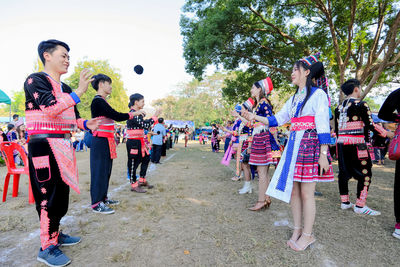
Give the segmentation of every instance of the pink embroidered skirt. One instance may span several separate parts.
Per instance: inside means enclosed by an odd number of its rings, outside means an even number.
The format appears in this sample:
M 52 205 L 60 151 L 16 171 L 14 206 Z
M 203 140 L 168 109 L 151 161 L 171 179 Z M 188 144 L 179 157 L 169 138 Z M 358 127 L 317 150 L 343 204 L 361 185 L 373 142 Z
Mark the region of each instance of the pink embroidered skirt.
M 318 139 L 317 133 L 314 131 L 310 132 L 305 132 L 301 141 L 296 162 L 294 172 L 293 178 L 294 182 L 330 182 L 334 180 L 332 166 L 330 163 L 329 171 L 324 173 L 321 177 L 318 172 L 318 163 L 320 151 L 320 145 Z M 329 148 L 328 150 L 328 160 L 332 163 L 332 159 L 329 153 Z
M 254 165 L 261 165 L 259 166 L 266 165 L 275 164 L 279 163 L 277 158 L 273 158 L 270 140 L 270 137 L 269 132 L 264 132 L 254 135 L 252 144 L 251 149 L 249 164 Z

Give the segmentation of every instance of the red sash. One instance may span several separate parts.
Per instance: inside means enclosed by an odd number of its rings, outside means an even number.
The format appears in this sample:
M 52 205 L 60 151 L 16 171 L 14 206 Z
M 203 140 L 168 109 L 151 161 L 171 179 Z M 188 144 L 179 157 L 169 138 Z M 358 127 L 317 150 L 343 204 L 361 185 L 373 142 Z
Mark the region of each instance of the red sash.
M 130 139 L 136 140 L 140 140 L 141 144 L 141 147 L 142 157 L 145 157 L 146 154 L 149 155 L 149 152 L 145 143 L 144 137 L 145 137 L 143 129 L 137 129 L 135 130 L 127 130 L 127 138 Z
M 114 121 L 110 119 L 104 117 L 103 119 L 102 117 L 101 123 L 102 123 L 97 130 L 93 132 L 93 136 L 102 137 L 107 138 L 108 140 L 110 152 L 110 158 L 113 159 L 117 158 L 116 147 L 116 143 L 114 139 L 114 134 L 115 128 Z

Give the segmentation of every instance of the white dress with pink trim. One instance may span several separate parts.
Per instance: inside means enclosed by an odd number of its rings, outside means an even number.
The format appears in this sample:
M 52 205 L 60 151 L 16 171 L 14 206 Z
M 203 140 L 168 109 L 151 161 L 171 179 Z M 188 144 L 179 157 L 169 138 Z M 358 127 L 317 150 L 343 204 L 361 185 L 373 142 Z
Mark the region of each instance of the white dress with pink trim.
M 311 90 L 311 96 L 303 107 L 305 94 L 298 93 L 287 101 L 282 109 L 274 116 L 269 117 L 269 126 L 274 127 L 283 125 L 288 122 L 291 122 L 290 136 L 279 163 L 275 171 L 268 188 L 266 194 L 283 201 L 289 203 L 293 186 L 293 182 L 329 182 L 334 180 L 331 163 L 329 171 L 320 176 L 318 172 L 318 164 L 320 145 L 330 143 L 329 104 L 327 95 L 322 89 L 314 87 Z M 331 159 L 329 153 L 327 159 Z

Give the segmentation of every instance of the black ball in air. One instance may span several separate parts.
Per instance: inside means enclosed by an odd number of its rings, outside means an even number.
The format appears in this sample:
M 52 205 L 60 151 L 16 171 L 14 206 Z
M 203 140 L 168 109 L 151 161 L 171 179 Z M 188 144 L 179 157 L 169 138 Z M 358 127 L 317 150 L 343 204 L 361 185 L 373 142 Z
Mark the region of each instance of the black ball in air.
M 139 75 L 141 75 L 142 74 L 144 70 L 142 66 L 141 65 L 137 65 L 134 67 L 134 71 Z

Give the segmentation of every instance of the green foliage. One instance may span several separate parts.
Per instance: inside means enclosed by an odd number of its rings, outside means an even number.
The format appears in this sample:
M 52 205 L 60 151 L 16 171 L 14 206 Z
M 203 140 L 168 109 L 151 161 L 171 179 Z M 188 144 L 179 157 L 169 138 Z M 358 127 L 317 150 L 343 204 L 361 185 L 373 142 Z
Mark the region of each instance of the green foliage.
M 11 105 L 11 110 L 12 114 L 17 114 L 21 116 L 24 116 L 25 112 L 25 94 L 23 90 L 21 90 L 13 93 Z M 10 109 L 9 108 L 7 104 L 6 110 Z
M 78 87 L 80 77 L 80 73 L 84 68 L 88 68 L 92 70 L 93 74 L 97 74 L 101 73 L 109 76 L 112 80 L 112 86 L 113 90 L 108 100 L 109 104 L 116 110 L 120 112 L 129 112 L 128 105 L 129 99 L 123 86 L 123 83 L 117 69 L 116 69 L 109 65 L 108 61 L 102 60 L 83 60 L 78 63 L 74 70 L 74 73 L 70 77 L 66 79 L 65 83 L 74 89 Z M 93 99 L 97 92 L 89 84 L 89 88 L 85 94 L 81 98 L 81 102 L 77 106 L 79 111 L 82 118 L 91 118 L 90 106 Z
M 78 88 L 80 73 L 83 68 L 90 68 L 94 74 L 102 73 L 108 75 L 112 80 L 113 91 L 108 101 L 113 108 L 121 112 L 129 112 L 128 105 L 129 100 L 120 77 L 118 70 L 109 65 L 108 61 L 100 60 L 83 60 L 78 63 L 74 70 L 74 73 L 68 78 L 65 81 L 73 90 Z M 91 118 L 90 106 L 93 98 L 97 93 L 90 84 L 90 86 L 86 93 L 81 97 L 81 101 L 78 105 L 78 109 L 82 118 Z M 11 106 L 12 114 L 18 114 L 23 117 L 25 113 L 25 94 L 23 89 L 20 90 L 13 93 Z M 35 61 L 33 72 L 38 72 L 43 71 L 43 65 L 39 58 Z M 7 105 L 1 114 L 7 114 L 8 116 L 9 108 Z
M 247 72 L 239 71 L 234 71 L 231 73 L 231 77 L 226 79 L 225 82 L 226 86 L 222 88 L 222 96 L 227 102 L 232 104 L 237 103 L 241 103 L 249 98 L 250 94 L 250 90 L 255 81 L 259 81 L 266 78 L 266 74 L 260 70 L 253 71 L 245 71 Z M 293 86 L 286 85 L 281 83 L 276 84 L 276 79 L 273 83 L 274 87 L 273 95 L 281 96 L 277 100 L 278 102 L 288 98 L 288 94 L 290 91 L 292 95 Z M 281 84 L 281 88 L 277 87 Z
M 40 72 L 44 70 L 44 66 L 42 62 L 39 57 L 38 57 L 35 63 L 34 67 L 33 72 Z
M 287 88 L 292 67 L 295 61 L 312 53 L 321 52 L 329 78 L 334 79 L 336 84 L 341 84 L 345 79 L 357 77 L 364 84 L 368 84 L 364 93 L 364 97 L 374 85 L 385 83 L 398 76 L 400 65 L 400 33 L 399 28 L 400 18 L 399 5 L 393 0 L 378 1 L 366 0 L 357 1 L 353 0 L 324 1 L 298 0 L 187 0 L 183 8 L 184 15 L 180 18 L 181 32 L 184 37 L 184 56 L 186 60 L 186 70 L 200 80 L 207 65 L 221 66 L 227 70 L 247 69 L 246 73 L 237 73 L 235 78 L 228 82 L 223 94 L 233 101 L 235 94 L 239 100 L 244 97 L 250 85 L 262 76 L 270 76 L 276 88 Z
M 25 95 L 24 90 L 22 87 L 21 90 L 15 91 L 13 93 L 11 97 L 12 101 L 11 106 L 11 110 L 12 114 L 17 114 L 21 116 L 25 116 Z M 38 57 L 34 64 L 33 72 L 38 72 L 43 71 L 43 65 L 39 58 Z M 9 105 L 5 105 L 0 111 L 0 115 L 7 116 L 9 115 L 9 109 L 10 109 Z
M 230 118 L 229 113 L 232 109 L 232 105 L 227 102 L 222 98 L 221 89 L 224 85 L 224 79 L 231 75 L 220 73 L 216 73 L 207 77 L 201 81 L 194 79 L 188 83 L 182 84 L 180 89 L 175 92 L 174 95 L 170 95 L 162 99 L 159 99 L 152 102 L 153 106 L 162 108 L 162 115 L 165 119 L 182 120 L 190 120 L 195 122 L 196 127 L 200 127 L 208 123 L 221 123 L 226 119 Z
M 375 112 L 379 112 L 381 105 L 375 103 L 374 99 L 371 97 L 366 97 L 365 96 L 364 101 L 366 101 L 371 111 Z

